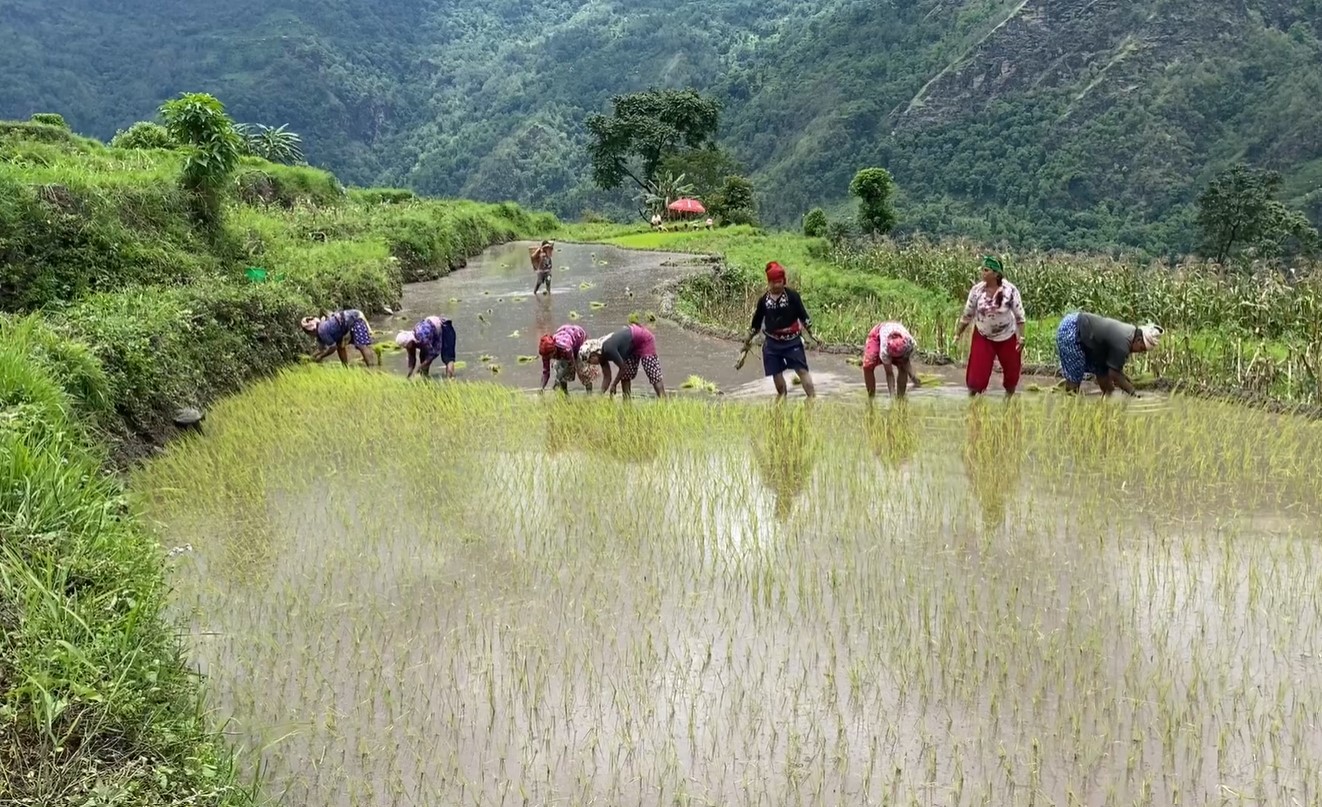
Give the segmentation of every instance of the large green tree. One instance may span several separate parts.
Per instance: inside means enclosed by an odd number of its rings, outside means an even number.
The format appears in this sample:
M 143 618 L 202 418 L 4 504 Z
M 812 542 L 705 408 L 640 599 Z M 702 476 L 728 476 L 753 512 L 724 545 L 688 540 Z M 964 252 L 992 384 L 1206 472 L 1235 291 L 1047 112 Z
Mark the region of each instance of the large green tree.
M 1273 258 L 1295 252 L 1312 250 L 1317 241 L 1317 234 L 1303 214 L 1289 208 L 1276 198 L 1282 186 L 1282 178 L 1279 173 L 1236 164 L 1215 177 L 1199 197 L 1197 220 L 1202 236 L 1201 253 L 1220 264 L 1246 251 L 1251 251 L 1257 257 Z
M 850 193 L 859 199 L 858 223 L 864 234 L 886 234 L 895 226 L 896 217 L 892 204 L 892 198 L 895 186 L 894 180 L 886 169 L 874 167 L 863 169 L 857 172 L 850 185 Z
M 655 191 L 655 181 L 664 159 L 684 149 L 700 149 L 712 142 L 716 134 L 721 108 L 720 103 L 691 89 L 681 90 L 653 90 L 614 97 L 612 115 L 593 115 L 585 122 L 590 135 L 589 153 L 594 183 L 603 190 L 614 190 L 629 180 L 644 192 Z

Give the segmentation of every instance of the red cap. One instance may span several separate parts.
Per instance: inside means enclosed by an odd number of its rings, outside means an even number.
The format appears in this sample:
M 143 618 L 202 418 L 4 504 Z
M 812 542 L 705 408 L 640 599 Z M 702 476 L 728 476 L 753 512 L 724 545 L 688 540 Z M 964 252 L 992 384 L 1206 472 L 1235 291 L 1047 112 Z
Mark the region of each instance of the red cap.
M 545 334 L 540 337 L 539 344 L 539 354 L 544 357 L 550 356 L 554 354 L 557 347 L 553 336 L 549 334 Z

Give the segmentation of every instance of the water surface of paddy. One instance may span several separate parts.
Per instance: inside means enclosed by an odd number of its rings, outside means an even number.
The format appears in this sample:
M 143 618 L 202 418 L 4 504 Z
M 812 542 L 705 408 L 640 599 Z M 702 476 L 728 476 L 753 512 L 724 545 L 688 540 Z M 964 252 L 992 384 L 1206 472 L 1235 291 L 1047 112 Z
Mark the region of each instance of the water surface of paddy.
M 418 385 L 325 369 L 288 375 L 220 407 L 208 437 L 180 444 L 141 474 L 137 485 L 167 544 L 195 547 L 172 562 L 177 601 L 219 714 L 268 772 L 267 794 L 290 805 L 717 804 L 1309 804 L 1317 801 L 1322 675 L 1319 640 L 1318 458 L 1303 448 L 1317 427 L 1243 414 L 1244 436 L 1204 430 L 1238 410 L 1186 400 L 1141 419 L 1088 402 L 957 408 L 945 402 L 871 413 L 841 403 L 809 410 L 690 402 L 631 408 L 607 401 L 529 399 L 474 385 Z

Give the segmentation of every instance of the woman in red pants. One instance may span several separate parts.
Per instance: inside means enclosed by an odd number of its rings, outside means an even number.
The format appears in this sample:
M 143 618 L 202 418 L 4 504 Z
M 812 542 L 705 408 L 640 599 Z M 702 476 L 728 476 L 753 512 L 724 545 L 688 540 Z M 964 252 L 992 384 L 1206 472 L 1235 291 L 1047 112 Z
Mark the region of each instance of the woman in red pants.
M 999 361 L 1002 369 L 1003 383 L 1007 396 L 1014 394 L 1021 375 L 1025 314 L 1019 290 L 1004 278 L 1003 266 L 998 259 L 988 256 L 983 259 L 981 280 L 970 291 L 956 334 L 957 340 L 971 323 L 974 329 L 966 374 L 966 383 L 971 396 L 984 393 L 989 386 L 995 361 Z

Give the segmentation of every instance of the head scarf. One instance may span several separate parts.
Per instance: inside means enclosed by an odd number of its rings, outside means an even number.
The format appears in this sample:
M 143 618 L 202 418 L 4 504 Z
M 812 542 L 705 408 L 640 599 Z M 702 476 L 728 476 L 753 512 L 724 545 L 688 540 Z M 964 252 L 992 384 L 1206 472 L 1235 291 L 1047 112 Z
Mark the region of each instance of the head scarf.
M 543 334 L 539 340 L 539 354 L 544 357 L 548 357 L 555 354 L 557 347 L 554 337 L 550 334 Z
M 406 347 L 414 341 L 414 335 L 412 331 L 399 331 L 395 338 L 395 343 L 401 348 Z
M 304 331 L 315 329 L 319 323 L 319 318 L 315 316 L 309 316 L 301 319 L 300 326 Z
M 982 260 L 982 266 L 994 272 L 1000 277 L 1004 278 L 1004 271 L 1002 262 L 993 256 L 984 256 Z
M 1138 331 L 1146 349 L 1151 350 L 1157 346 L 1164 331 L 1161 327 L 1154 324 L 1149 324 L 1138 327 Z
M 776 282 L 784 283 L 786 280 L 786 273 L 784 268 L 776 261 L 771 261 L 766 266 L 766 276 L 769 282 L 775 283 Z
M 892 332 L 888 338 L 886 344 L 886 352 L 892 359 L 904 359 L 908 357 L 914 348 L 912 341 L 899 332 Z

